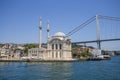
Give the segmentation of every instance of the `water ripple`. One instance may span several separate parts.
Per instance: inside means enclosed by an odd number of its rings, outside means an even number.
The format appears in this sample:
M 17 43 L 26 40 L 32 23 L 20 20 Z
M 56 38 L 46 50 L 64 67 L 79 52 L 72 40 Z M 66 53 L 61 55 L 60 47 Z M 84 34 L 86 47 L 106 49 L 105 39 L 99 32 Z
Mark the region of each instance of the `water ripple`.
M 111 58 L 113 59 L 112 60 L 98 61 L 92 61 L 74 62 L 56 62 L 29 62 L 31 63 L 25 62 L 20 62 L 22 63 L 16 62 L 11 63 L 9 62 L 0 62 L 0 80 L 120 80 L 120 56 L 115 56 Z

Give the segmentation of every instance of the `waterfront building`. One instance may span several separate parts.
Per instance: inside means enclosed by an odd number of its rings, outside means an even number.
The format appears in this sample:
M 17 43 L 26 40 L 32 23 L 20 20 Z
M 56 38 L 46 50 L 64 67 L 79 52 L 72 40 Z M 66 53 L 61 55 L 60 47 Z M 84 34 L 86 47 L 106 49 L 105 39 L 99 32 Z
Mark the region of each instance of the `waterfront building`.
M 0 60 L 6 60 L 8 56 L 7 54 L 6 56 L 6 49 L 2 48 L 0 48 Z
M 0 60 L 20 60 L 22 55 L 24 54 L 24 47 L 14 44 L 9 43 L 11 44 L 6 43 L 8 44 L 4 44 L 4 45 L 0 47 Z
M 103 55 L 102 54 L 102 53 L 100 49 L 93 49 L 89 51 L 96 57 L 97 56 Z
M 39 30 L 40 28 L 39 41 L 40 39 L 39 44 L 39 48 L 33 48 L 28 50 L 28 57 L 31 59 L 36 59 L 51 60 L 70 60 L 72 59 L 71 50 L 71 42 L 69 38 L 62 32 L 58 32 L 54 34 L 55 35 L 50 38 L 49 34 L 50 28 L 49 22 L 48 20 L 47 33 L 47 48 L 44 48 L 41 46 L 42 42 L 42 20 L 40 17 L 40 25 Z

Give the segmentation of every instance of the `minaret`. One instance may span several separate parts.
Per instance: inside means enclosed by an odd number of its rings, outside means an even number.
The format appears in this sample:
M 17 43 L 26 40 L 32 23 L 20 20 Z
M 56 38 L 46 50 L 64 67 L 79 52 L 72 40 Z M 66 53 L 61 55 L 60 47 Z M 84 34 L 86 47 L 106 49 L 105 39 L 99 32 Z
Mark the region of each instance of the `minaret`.
M 49 42 L 50 36 L 49 37 L 50 26 L 49 21 L 48 19 L 47 28 L 47 42 Z
M 39 48 L 41 48 L 42 40 L 42 17 L 40 17 L 40 23 L 39 30 L 40 28 L 39 39 Z
M 48 19 L 47 26 L 47 49 L 48 57 L 47 55 L 48 59 L 50 58 L 49 45 L 50 35 L 49 37 L 50 26 L 49 21 Z

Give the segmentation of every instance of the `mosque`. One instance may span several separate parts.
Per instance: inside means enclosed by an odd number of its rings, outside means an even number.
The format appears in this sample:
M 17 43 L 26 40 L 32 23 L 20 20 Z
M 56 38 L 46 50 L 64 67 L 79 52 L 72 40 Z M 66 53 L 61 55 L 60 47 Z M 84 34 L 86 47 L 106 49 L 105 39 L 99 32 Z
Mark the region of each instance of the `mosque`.
M 47 27 L 47 48 L 45 48 L 41 47 L 42 41 L 42 18 L 40 18 L 40 24 L 39 31 L 40 29 L 39 33 L 40 31 L 39 36 L 39 48 L 32 48 L 28 50 L 28 57 L 30 57 L 32 59 L 48 60 L 72 60 L 71 47 L 71 41 L 63 32 L 59 32 L 55 33 L 50 39 L 49 33 L 50 31 L 50 27 L 49 22 L 48 20 Z

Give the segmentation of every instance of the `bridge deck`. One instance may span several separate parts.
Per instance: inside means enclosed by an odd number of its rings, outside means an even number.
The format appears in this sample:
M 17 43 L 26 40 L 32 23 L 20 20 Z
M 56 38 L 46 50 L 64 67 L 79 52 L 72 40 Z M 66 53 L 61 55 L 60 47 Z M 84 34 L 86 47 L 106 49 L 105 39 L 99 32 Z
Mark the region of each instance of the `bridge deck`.
M 116 41 L 120 40 L 120 38 L 115 38 L 117 39 L 110 39 L 98 40 L 86 41 L 74 42 L 71 43 L 76 44 L 87 43 L 92 43 L 99 42 L 112 41 Z

